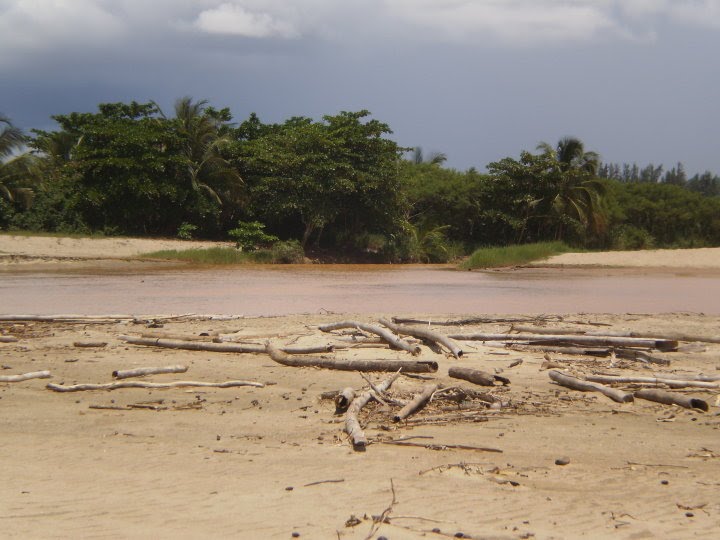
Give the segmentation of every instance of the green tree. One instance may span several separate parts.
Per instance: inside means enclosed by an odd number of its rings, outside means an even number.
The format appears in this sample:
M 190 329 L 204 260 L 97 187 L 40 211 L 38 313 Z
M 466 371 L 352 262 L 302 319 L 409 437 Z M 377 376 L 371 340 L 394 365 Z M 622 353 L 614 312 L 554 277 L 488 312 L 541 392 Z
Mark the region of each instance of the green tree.
M 14 202 L 17 194 L 17 189 L 21 189 L 18 183 L 26 179 L 29 172 L 30 161 L 27 156 L 13 157 L 14 153 L 22 149 L 26 142 L 26 138 L 22 131 L 12 124 L 11 120 L 0 113 L 0 197 L 5 199 L 10 202 Z

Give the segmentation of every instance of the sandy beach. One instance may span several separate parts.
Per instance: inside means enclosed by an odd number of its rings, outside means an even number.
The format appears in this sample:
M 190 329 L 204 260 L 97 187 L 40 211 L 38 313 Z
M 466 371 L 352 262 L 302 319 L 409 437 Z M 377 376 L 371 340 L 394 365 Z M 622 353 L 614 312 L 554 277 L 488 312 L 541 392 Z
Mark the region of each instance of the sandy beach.
M 347 319 L 376 324 L 381 317 L 407 313 L 325 314 L 225 318 L 108 315 L 104 318 L 0 321 L 0 378 L 48 370 L 51 378 L 0 383 L 0 400 L 4 421 L 0 444 L 4 472 L 0 495 L 4 538 L 161 537 L 372 539 L 459 538 L 491 539 L 654 538 L 712 538 L 720 528 L 718 416 L 718 385 L 671 390 L 707 402 L 708 412 L 643 400 L 620 404 L 599 393 L 575 391 L 553 383 L 547 373 L 553 369 L 578 376 L 605 375 L 684 378 L 720 375 L 719 317 L 691 313 L 542 315 L 471 314 L 484 320 L 455 326 L 421 325 L 441 333 L 508 333 L 523 325 L 564 332 L 638 333 L 660 337 L 684 334 L 676 352 L 649 351 L 652 360 L 510 348 L 498 343 L 460 341 L 464 354 L 460 359 L 422 345 L 419 357 L 375 343 L 360 344 L 356 330 L 321 332 L 318 326 Z M 173 349 L 130 344 L 121 336 L 184 339 L 194 343 L 240 343 L 262 347 L 268 339 L 278 346 L 337 346 L 321 357 L 343 361 L 382 360 L 438 362 L 437 372 L 401 375 L 379 401 L 371 401 L 358 416 L 369 442 L 364 452 L 354 450 L 332 398 L 345 387 L 369 392 L 368 381 L 357 372 L 281 365 L 263 353 L 231 353 Z M 160 248 L 158 243 L 123 239 L 78 240 L 0 235 L 0 251 L 28 257 L 121 258 Z M 265 386 L 148 388 L 55 392 L 45 385 L 108 384 L 115 370 L 184 365 L 186 373 L 152 375 L 127 381 L 217 383 L 238 380 L 256 382 Z M 430 383 L 440 388 L 426 408 L 398 423 L 392 417 Z M 448 376 L 451 367 L 469 367 L 498 377 L 495 386 L 480 386 Z M 438 321 L 463 317 L 459 314 L 423 313 L 414 316 Z M 630 393 L 647 384 L 621 383 L 613 386 Z M 388 373 L 366 373 L 374 384 L 388 378 Z M 718 250 L 690 250 L 707 254 L 718 258 Z

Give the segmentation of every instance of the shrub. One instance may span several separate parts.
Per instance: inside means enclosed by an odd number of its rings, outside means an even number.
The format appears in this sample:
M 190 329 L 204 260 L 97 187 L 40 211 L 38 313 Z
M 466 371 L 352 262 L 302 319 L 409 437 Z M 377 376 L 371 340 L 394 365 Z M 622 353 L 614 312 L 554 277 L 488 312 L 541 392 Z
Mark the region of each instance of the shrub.
M 649 232 L 644 229 L 631 225 L 624 224 L 616 228 L 613 232 L 612 248 L 620 250 L 627 250 L 650 249 L 655 247 L 655 240 Z
M 191 223 L 184 222 L 179 226 L 177 233 L 177 238 L 185 240 L 191 240 L 193 237 L 193 233 L 199 228 Z
M 272 261 L 274 263 L 289 264 L 294 264 L 303 263 L 305 255 L 302 246 L 298 240 L 289 240 L 287 241 L 277 242 L 271 247 Z
M 264 231 L 265 225 L 259 222 L 247 222 L 239 221 L 237 228 L 228 231 L 228 235 L 235 241 L 238 249 L 249 251 L 253 251 L 262 247 L 268 247 L 279 240 L 277 236 L 266 234 Z

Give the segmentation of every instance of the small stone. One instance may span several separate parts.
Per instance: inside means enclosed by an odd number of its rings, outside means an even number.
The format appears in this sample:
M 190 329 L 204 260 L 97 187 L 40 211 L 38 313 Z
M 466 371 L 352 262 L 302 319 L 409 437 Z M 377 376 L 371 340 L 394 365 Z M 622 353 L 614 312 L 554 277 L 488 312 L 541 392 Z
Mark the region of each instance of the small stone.
M 693 517 L 694 517 L 694 513 L 690 512 L 686 512 L 685 515 L 685 516 L 690 518 Z
M 669 483 L 669 481 L 667 480 L 661 480 L 660 484 L 661 483 L 663 485 L 668 485 Z
M 298 532 L 293 532 L 292 535 L 293 538 L 297 538 L 300 537 L 300 533 Z
M 441 529 L 439 528 L 433 528 L 431 532 L 438 534 L 441 533 Z
M 284 489 L 287 491 L 293 491 L 294 487 L 290 486 L 289 486 Z
M 570 463 L 570 459 L 567 457 L 560 457 L 562 458 L 557 458 L 554 463 L 557 465 L 562 466 L 568 465 Z

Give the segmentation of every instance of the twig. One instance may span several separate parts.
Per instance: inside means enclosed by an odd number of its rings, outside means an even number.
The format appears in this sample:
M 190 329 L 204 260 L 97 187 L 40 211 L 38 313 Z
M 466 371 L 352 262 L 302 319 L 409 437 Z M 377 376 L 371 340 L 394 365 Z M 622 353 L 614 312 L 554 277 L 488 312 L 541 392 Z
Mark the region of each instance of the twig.
M 304 485 L 303 487 L 307 487 L 328 483 L 341 483 L 345 481 L 345 479 L 332 479 L 328 480 L 323 480 L 309 483 Z
M 382 444 L 391 444 L 401 446 L 419 447 L 434 450 L 449 450 L 453 449 L 462 450 L 480 451 L 485 452 L 503 453 L 503 450 L 489 447 L 480 447 L 465 445 L 439 444 L 424 444 L 401 441 L 382 441 Z
M 371 540 L 375 534 L 387 519 L 397 501 L 396 498 L 396 494 L 393 481 L 391 478 L 390 480 L 392 495 L 392 500 L 388 507 L 380 514 L 377 518 L 373 517 L 373 524 L 369 533 L 364 540 Z
M 220 383 L 213 383 L 190 381 L 180 381 L 168 383 L 157 383 L 133 381 L 123 381 L 103 384 L 81 384 L 68 386 L 50 383 L 45 388 L 58 392 L 70 392 L 96 390 L 113 390 L 123 388 L 143 388 L 160 389 L 190 387 L 211 387 L 224 388 L 244 386 L 265 387 L 263 383 L 251 381 L 228 381 Z

